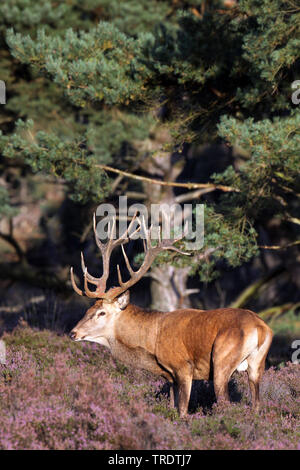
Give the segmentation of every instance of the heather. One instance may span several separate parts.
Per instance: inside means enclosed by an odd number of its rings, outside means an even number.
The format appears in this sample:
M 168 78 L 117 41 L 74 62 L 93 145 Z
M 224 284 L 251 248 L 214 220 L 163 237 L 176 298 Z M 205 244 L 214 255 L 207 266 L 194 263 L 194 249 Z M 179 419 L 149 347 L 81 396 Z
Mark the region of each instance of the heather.
M 90 343 L 72 343 L 66 334 L 30 328 L 26 324 L 2 335 L 7 347 L 7 360 L 5 365 L 0 365 L 0 449 L 297 449 L 300 442 L 299 418 L 300 412 L 300 365 L 289 362 L 267 369 L 261 382 L 261 412 L 253 413 L 249 406 L 249 393 L 246 372 L 235 374 L 230 384 L 231 404 L 215 404 L 211 383 L 205 382 L 195 382 L 190 403 L 190 413 L 186 419 L 179 418 L 177 412 L 168 407 L 167 388 L 162 381 L 143 371 L 130 369 L 112 358 L 104 347 Z

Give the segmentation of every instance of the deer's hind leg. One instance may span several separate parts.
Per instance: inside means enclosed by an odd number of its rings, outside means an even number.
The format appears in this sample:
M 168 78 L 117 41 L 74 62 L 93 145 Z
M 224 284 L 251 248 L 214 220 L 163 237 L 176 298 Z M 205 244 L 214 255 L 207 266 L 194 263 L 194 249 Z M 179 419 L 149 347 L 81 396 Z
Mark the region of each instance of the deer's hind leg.
M 260 403 L 259 396 L 259 384 L 261 380 L 265 367 L 265 363 L 266 357 L 270 347 L 272 340 L 272 334 L 271 330 L 267 330 L 264 328 L 258 327 L 258 340 L 259 346 L 247 357 L 248 367 L 247 371 L 248 377 L 250 390 L 251 394 L 252 408 L 258 412 Z
M 215 393 L 217 401 L 221 400 L 225 400 L 229 401 L 228 384 L 230 377 L 244 359 L 243 354 L 244 335 L 243 331 L 237 328 L 232 328 L 229 330 L 224 330 L 218 334 L 214 343 L 212 355 L 213 371 L 213 380 Z

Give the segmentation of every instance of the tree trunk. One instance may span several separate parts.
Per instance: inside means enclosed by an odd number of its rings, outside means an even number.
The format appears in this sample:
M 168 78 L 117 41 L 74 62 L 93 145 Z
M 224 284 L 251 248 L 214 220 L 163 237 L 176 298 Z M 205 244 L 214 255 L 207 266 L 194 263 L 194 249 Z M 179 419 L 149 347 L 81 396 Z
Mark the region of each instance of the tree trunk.
M 152 279 L 151 284 L 151 289 L 152 303 L 151 307 L 155 310 L 166 311 L 172 311 L 181 308 L 187 308 L 191 306 L 186 287 L 189 268 L 178 268 L 168 265 L 163 265 L 161 266 L 155 266 L 151 271 L 150 275 Z
M 153 267 L 149 275 L 151 279 L 152 308 L 162 311 L 171 311 L 180 308 L 191 306 L 187 288 L 187 284 L 189 267 L 179 268 L 165 264 L 160 266 Z M 162 144 L 169 141 L 170 137 L 166 129 L 162 128 L 156 134 L 155 139 L 151 141 L 151 150 L 155 152 L 147 160 L 143 162 L 142 168 L 155 177 L 160 177 L 164 180 L 175 181 L 182 169 L 183 165 L 183 159 L 179 159 L 175 164 L 172 164 L 172 154 L 160 151 Z M 151 204 L 175 204 L 175 196 L 173 188 L 144 183 L 144 191 L 147 197 L 146 203 L 150 214 Z

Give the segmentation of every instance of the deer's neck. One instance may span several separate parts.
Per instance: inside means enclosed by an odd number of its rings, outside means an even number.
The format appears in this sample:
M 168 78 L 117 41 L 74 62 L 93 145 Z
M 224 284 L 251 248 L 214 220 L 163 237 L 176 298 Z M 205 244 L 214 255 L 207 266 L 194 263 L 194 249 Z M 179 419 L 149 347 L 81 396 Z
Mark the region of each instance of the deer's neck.
M 162 314 L 158 312 L 146 312 L 139 308 L 133 305 L 129 305 L 125 310 L 120 313 L 114 326 L 114 334 L 108 340 L 110 349 L 113 356 L 117 359 L 128 365 L 139 368 L 145 369 L 157 375 L 162 375 L 163 371 L 157 362 L 156 355 L 156 345 L 160 318 Z
M 137 306 L 130 304 L 119 315 L 114 327 L 113 341 L 126 347 L 132 349 L 138 348 L 147 350 L 151 354 L 155 355 L 155 350 L 159 324 L 162 313 L 160 312 L 148 312 Z

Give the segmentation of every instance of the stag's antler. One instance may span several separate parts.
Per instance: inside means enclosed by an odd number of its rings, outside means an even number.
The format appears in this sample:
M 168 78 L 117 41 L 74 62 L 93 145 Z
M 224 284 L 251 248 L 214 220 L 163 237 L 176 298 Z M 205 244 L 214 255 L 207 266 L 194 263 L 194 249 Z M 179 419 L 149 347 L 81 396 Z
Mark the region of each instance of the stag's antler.
M 84 288 L 85 292 L 78 288 L 74 279 L 73 266 L 71 269 L 71 280 L 74 290 L 80 295 L 85 295 L 92 298 L 103 298 L 106 290 L 106 285 L 109 275 L 109 266 L 111 254 L 114 248 L 122 244 L 126 244 L 129 240 L 128 234 L 129 234 L 134 222 L 136 218 L 136 213 L 133 217 L 128 227 L 121 236 L 121 237 L 115 240 L 113 238 L 116 222 L 116 218 L 114 217 L 111 224 L 109 224 L 108 237 L 108 243 L 102 243 L 97 235 L 96 226 L 96 219 L 94 213 L 93 220 L 93 229 L 96 243 L 101 253 L 103 261 L 103 273 L 101 277 L 97 278 L 89 274 L 85 265 L 83 253 L 81 251 L 81 265 L 84 276 Z M 88 283 L 96 285 L 96 290 L 92 291 L 88 288 Z M 140 230 L 140 226 L 130 235 L 132 236 Z
M 112 301 L 118 296 L 140 280 L 150 268 L 154 260 L 158 254 L 165 250 L 172 250 L 187 256 L 191 253 L 185 253 L 172 245 L 183 238 L 186 234 L 186 229 L 181 237 L 173 240 L 169 239 L 165 240 L 161 240 L 161 227 L 159 227 L 158 241 L 156 245 L 152 247 L 151 238 L 152 225 L 148 230 L 143 216 L 141 221 L 135 214 L 128 227 L 122 235 L 115 241 L 112 237 L 115 229 L 116 219 L 114 218 L 108 234 L 109 241 L 105 244 L 101 242 L 96 233 L 96 220 L 94 214 L 93 225 L 96 243 L 101 252 L 103 260 L 103 274 L 99 279 L 89 274 L 85 265 L 84 260 L 83 253 L 81 253 L 81 264 L 84 275 L 84 288 L 85 292 L 78 288 L 74 279 L 73 268 L 71 268 L 71 280 L 74 290 L 80 295 L 86 295 L 92 298 L 100 298 Z M 118 264 L 117 267 L 119 287 L 110 288 L 106 293 L 106 285 L 109 274 L 109 266 L 111 254 L 114 248 L 121 245 L 121 247 L 126 265 L 131 277 L 128 281 L 123 282 Z M 123 245 L 129 241 L 129 237 L 137 233 L 142 228 L 145 235 L 144 246 L 145 256 L 144 261 L 140 268 L 136 271 L 133 270 L 130 264 Z M 130 232 L 135 219 L 139 221 L 139 226 L 131 235 Z M 96 285 L 96 290 L 92 291 L 88 288 L 88 283 Z

